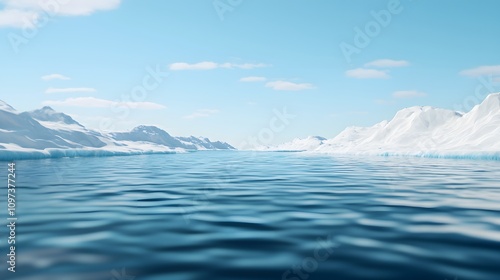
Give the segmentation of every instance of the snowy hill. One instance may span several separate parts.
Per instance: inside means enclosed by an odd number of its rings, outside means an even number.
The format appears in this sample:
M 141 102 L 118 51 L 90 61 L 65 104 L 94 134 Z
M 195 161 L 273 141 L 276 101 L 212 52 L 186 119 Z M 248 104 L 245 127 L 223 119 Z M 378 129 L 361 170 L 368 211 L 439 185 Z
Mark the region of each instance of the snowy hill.
M 68 115 L 55 111 L 49 107 L 44 107 L 38 110 L 20 113 L 6 103 L 0 100 L 0 159 L 8 160 L 26 158 L 36 158 L 70 156 L 79 156 L 120 155 L 150 153 L 165 153 L 180 152 L 190 150 L 211 150 L 234 149 L 231 145 L 221 142 L 212 142 L 206 138 L 186 137 L 177 138 L 170 135 L 165 131 L 153 126 L 138 126 L 129 132 L 103 133 L 87 129 Z
M 18 113 L 10 110 L 11 106 L 8 110 L 0 110 L 0 141 L 1 145 L 12 144 L 22 147 L 35 149 L 54 148 L 76 148 L 81 145 L 65 140 L 64 138 L 60 137 L 50 129 L 42 125 L 31 117 L 28 113 Z M 86 141 L 87 139 L 81 139 Z
M 16 113 L 16 110 L 8 104 L 1 100 L 0 101 L 0 111 L 3 111 L 12 113 Z
M 300 140 L 296 139 L 288 143 L 280 145 L 268 150 L 304 150 L 322 153 L 364 154 L 389 155 L 412 155 L 438 157 L 477 157 L 500 158 L 500 92 L 488 96 L 481 104 L 477 105 L 468 113 L 462 113 L 449 110 L 426 106 L 422 107 L 413 107 L 402 109 L 389 121 L 384 121 L 370 127 L 348 127 L 334 138 L 322 141 L 318 146 L 318 139 L 310 138 Z M 309 146 L 308 150 L 303 148 Z
M 207 138 L 198 138 L 193 136 L 189 137 L 174 137 L 158 127 L 141 125 L 128 132 L 111 133 L 113 139 L 123 141 L 137 141 L 148 142 L 166 146 L 173 148 L 180 148 L 190 150 L 220 150 L 227 149 L 231 150 L 235 148 L 228 144 L 220 141 L 212 142 Z
M 152 126 L 139 126 L 128 132 L 112 133 L 112 138 L 121 141 L 134 141 L 149 142 L 166 146 L 173 148 L 184 148 L 184 146 L 181 142 L 170 135 L 166 132 L 156 127 Z
M 191 136 L 189 137 L 177 137 L 177 139 L 183 143 L 188 149 L 207 150 L 215 150 L 236 149 L 227 143 L 219 141 L 213 142 L 208 139 L 209 138 Z
M 31 117 L 39 121 L 54 122 L 70 125 L 76 125 L 82 127 L 84 127 L 82 125 L 77 122 L 72 118 L 66 114 L 57 112 L 50 107 L 48 106 L 43 107 L 43 108 L 29 112 L 27 112 Z

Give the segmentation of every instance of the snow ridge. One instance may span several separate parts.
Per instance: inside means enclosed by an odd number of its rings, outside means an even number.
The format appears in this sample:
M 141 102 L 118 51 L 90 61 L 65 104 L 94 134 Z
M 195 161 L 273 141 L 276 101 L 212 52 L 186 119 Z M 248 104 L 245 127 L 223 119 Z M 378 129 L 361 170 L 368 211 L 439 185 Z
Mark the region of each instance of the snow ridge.
M 185 137 L 174 137 L 158 127 L 141 125 L 128 132 L 105 133 L 87 129 L 68 115 L 58 112 L 47 106 L 34 111 L 19 113 L 6 103 L 0 100 L 0 160 L 10 160 L 32 158 L 89 156 L 103 156 L 160 153 L 175 153 L 193 150 L 230 150 L 235 149 L 230 144 L 218 141 L 212 143 L 208 138 Z
M 304 150 L 317 153 L 342 154 L 366 154 L 387 156 L 392 155 L 404 155 L 430 157 L 475 158 L 500 159 L 500 93 L 489 94 L 481 104 L 475 106 L 471 111 L 464 113 L 426 106 L 418 106 L 402 109 L 389 121 L 384 121 L 369 127 L 348 127 L 334 138 L 320 141 L 314 138 L 298 139 L 273 147 L 267 147 L 263 150 L 281 151 L 285 150 L 300 151 Z

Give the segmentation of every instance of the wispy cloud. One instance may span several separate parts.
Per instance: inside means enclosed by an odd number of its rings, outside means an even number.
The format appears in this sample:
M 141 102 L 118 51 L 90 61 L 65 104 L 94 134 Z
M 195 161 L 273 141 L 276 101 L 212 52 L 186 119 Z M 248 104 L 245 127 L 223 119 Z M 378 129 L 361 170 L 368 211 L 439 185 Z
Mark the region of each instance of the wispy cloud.
M 53 80 L 70 80 L 70 78 L 66 76 L 59 74 L 48 74 L 50 75 L 45 75 L 41 77 L 41 79 L 46 81 Z
M 242 82 L 262 82 L 267 80 L 267 78 L 263 77 L 251 76 L 249 77 L 245 77 L 240 79 L 239 81 Z
M 82 0 L 60 1 L 53 1 L 49 4 L 39 0 L 1 0 L 0 3 L 3 4 L 3 8 L 0 12 L 0 27 L 12 27 L 16 28 L 29 27 L 33 27 L 42 13 L 50 13 L 50 15 L 71 16 L 87 16 L 99 11 L 116 9 L 121 4 L 121 0 Z
M 390 77 L 387 72 L 388 71 L 372 69 L 360 68 L 356 68 L 358 69 L 354 69 L 346 71 L 346 76 L 359 79 L 389 79 Z
M 76 98 L 69 98 L 61 101 L 59 100 L 49 100 L 42 103 L 43 105 L 54 106 L 84 107 L 91 108 L 96 108 L 119 107 L 128 107 L 134 109 L 162 109 L 166 108 L 165 106 L 160 104 L 149 102 L 120 102 L 103 99 L 92 97 L 80 97 Z
M 173 71 L 182 70 L 210 70 L 218 68 L 218 64 L 213 62 L 199 62 L 201 63 L 190 64 L 182 62 L 177 62 L 179 63 L 174 63 L 169 65 L 170 70 L 175 70 Z
M 219 63 L 207 61 L 197 63 L 189 64 L 191 63 L 181 62 L 173 63 L 169 65 L 169 69 L 173 71 L 188 70 L 210 70 L 222 68 L 227 69 L 252 69 L 257 68 L 268 67 L 269 65 L 261 63 L 252 64 L 252 63 L 237 64 L 233 63 Z
M 460 74 L 466 76 L 472 77 L 476 77 L 486 75 L 500 76 L 500 65 L 490 65 L 488 66 L 481 66 L 474 68 L 461 71 Z
M 220 112 L 219 110 L 215 109 L 201 109 L 189 115 L 183 117 L 186 119 L 192 119 L 209 117 L 215 114 Z
M 265 86 L 274 90 L 281 91 L 298 91 L 312 89 L 315 87 L 311 84 L 307 83 L 295 83 L 286 81 L 278 80 L 280 81 L 267 82 Z
M 380 59 L 378 60 L 372 61 L 365 64 L 364 66 L 367 67 L 386 68 L 402 67 L 409 66 L 410 64 L 408 61 L 404 60 L 381 59 Z
M 380 59 L 365 63 L 364 67 L 353 69 L 346 71 L 346 76 L 353 78 L 362 79 L 388 79 L 392 77 L 388 74 L 389 72 L 388 68 L 403 67 L 410 65 L 408 61 L 404 60 Z M 374 69 L 374 68 L 383 68 L 386 70 Z
M 393 93 L 393 97 L 396 98 L 407 98 L 424 97 L 428 95 L 424 92 L 419 91 L 415 90 L 408 90 L 404 91 L 397 91 Z
M 55 88 L 49 87 L 51 88 L 46 89 L 45 93 L 49 94 L 52 93 L 67 93 L 86 92 L 94 92 L 97 90 L 94 88 L 81 87 L 75 88 Z

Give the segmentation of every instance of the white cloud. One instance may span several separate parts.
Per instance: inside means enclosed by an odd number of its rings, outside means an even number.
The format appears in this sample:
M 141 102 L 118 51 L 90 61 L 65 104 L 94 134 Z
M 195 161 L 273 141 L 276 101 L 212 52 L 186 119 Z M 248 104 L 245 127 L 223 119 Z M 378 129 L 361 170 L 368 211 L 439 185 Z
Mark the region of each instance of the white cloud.
M 219 110 L 215 109 L 201 109 L 189 115 L 183 117 L 186 119 L 190 119 L 201 118 L 209 117 L 214 114 L 219 113 Z
M 296 91 L 312 89 L 315 87 L 311 84 L 307 83 L 296 83 L 285 81 L 280 81 L 275 81 L 266 83 L 266 87 L 274 89 L 272 90 L 285 91 Z
M 354 69 L 346 71 L 346 75 L 349 77 L 360 79 L 387 79 L 391 77 L 387 74 L 387 71 L 371 69 L 361 68 L 356 68 L 358 69 Z
M 460 74 L 465 76 L 476 77 L 486 75 L 500 76 L 500 65 L 492 65 L 488 66 L 481 66 L 474 68 L 461 71 Z
M 93 88 L 79 87 L 81 88 L 55 88 L 49 87 L 51 88 L 46 89 L 45 93 L 49 94 L 52 93 L 67 93 L 84 92 L 94 92 L 97 90 Z
M 41 77 L 41 79 L 46 81 L 51 80 L 56 80 L 54 79 L 63 80 L 70 80 L 70 78 L 66 76 L 59 74 L 48 74 L 50 75 L 45 75 Z
M 208 70 L 215 69 L 218 67 L 217 63 L 211 62 L 203 62 L 192 64 L 185 63 L 181 62 L 177 63 L 174 63 L 170 65 L 170 70 Z
M 252 76 L 250 77 L 245 77 L 240 79 L 239 81 L 242 82 L 260 82 L 268 80 L 264 77 L 260 77 Z
M 267 67 L 268 65 L 262 63 L 252 64 L 248 63 L 242 64 L 227 63 L 223 63 L 219 64 L 214 62 L 205 61 L 202 62 L 191 64 L 183 62 L 179 62 L 170 64 L 169 69 L 174 71 L 185 70 L 211 70 L 220 68 L 231 69 L 235 68 L 244 69 L 252 69 L 256 68 Z
M 76 0 L 54 1 L 26 0 L 0 0 L 0 4 L 3 4 L 4 9 L 0 11 L 0 27 L 13 27 L 17 28 L 30 27 L 34 27 L 38 19 L 43 16 L 45 17 L 62 16 L 85 16 L 93 14 L 94 12 L 115 9 L 121 4 L 121 0 Z
M 103 11 L 112 10 L 118 8 L 121 3 L 121 0 L 70 0 L 67 4 L 61 5 L 60 8 L 59 14 L 67 16 L 85 16 L 90 15 L 98 11 Z M 36 0 L 36 2 L 41 2 L 38 0 Z
M 414 90 L 409 90 L 405 91 L 397 91 L 393 93 L 393 97 L 398 98 L 410 98 L 419 97 L 423 97 L 427 96 L 427 94 L 423 92 Z
M 378 60 L 372 61 L 363 65 L 366 67 L 388 68 L 398 67 L 402 67 L 409 66 L 409 62 L 404 60 L 381 59 L 380 59 Z
M 116 9 L 121 4 L 121 0 L 77 0 L 51 1 L 29 0 L 0 0 L 5 5 L 6 9 L 17 9 L 31 11 L 45 12 L 49 14 L 55 14 L 67 16 L 85 16 L 101 10 L 109 10 Z
M 42 105 L 55 106 L 61 106 L 82 107 L 95 108 L 118 107 L 128 107 L 134 109 L 162 109 L 167 108 L 160 104 L 149 102 L 121 102 L 102 99 L 91 97 L 79 97 L 77 98 L 69 98 L 61 101 L 57 100 L 52 100 L 44 101 Z
M 32 11 L 28 11 L 16 9 L 5 9 L 0 11 L 0 27 L 7 27 L 20 28 L 24 27 L 29 28 L 33 28 L 34 26 L 33 22 L 37 21 L 39 16 L 38 13 Z

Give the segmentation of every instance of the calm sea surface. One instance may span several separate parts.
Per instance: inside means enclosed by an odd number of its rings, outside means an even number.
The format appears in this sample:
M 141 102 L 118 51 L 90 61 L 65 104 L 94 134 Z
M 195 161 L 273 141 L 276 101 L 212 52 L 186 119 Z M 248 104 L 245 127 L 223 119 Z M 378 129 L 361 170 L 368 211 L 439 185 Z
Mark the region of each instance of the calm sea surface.
M 7 272 L 7 221 L 6 188 L 0 193 L 1 241 L 1 264 L 0 279 L 67 280 L 153 280 L 284 279 L 294 280 L 335 279 L 492 279 L 500 279 L 500 161 L 417 159 L 386 157 L 338 157 L 305 155 L 300 153 L 197 152 L 180 154 L 93 158 L 72 158 L 17 161 L 17 256 L 16 273 Z M 7 162 L 2 162 L 0 174 L 7 186 Z

